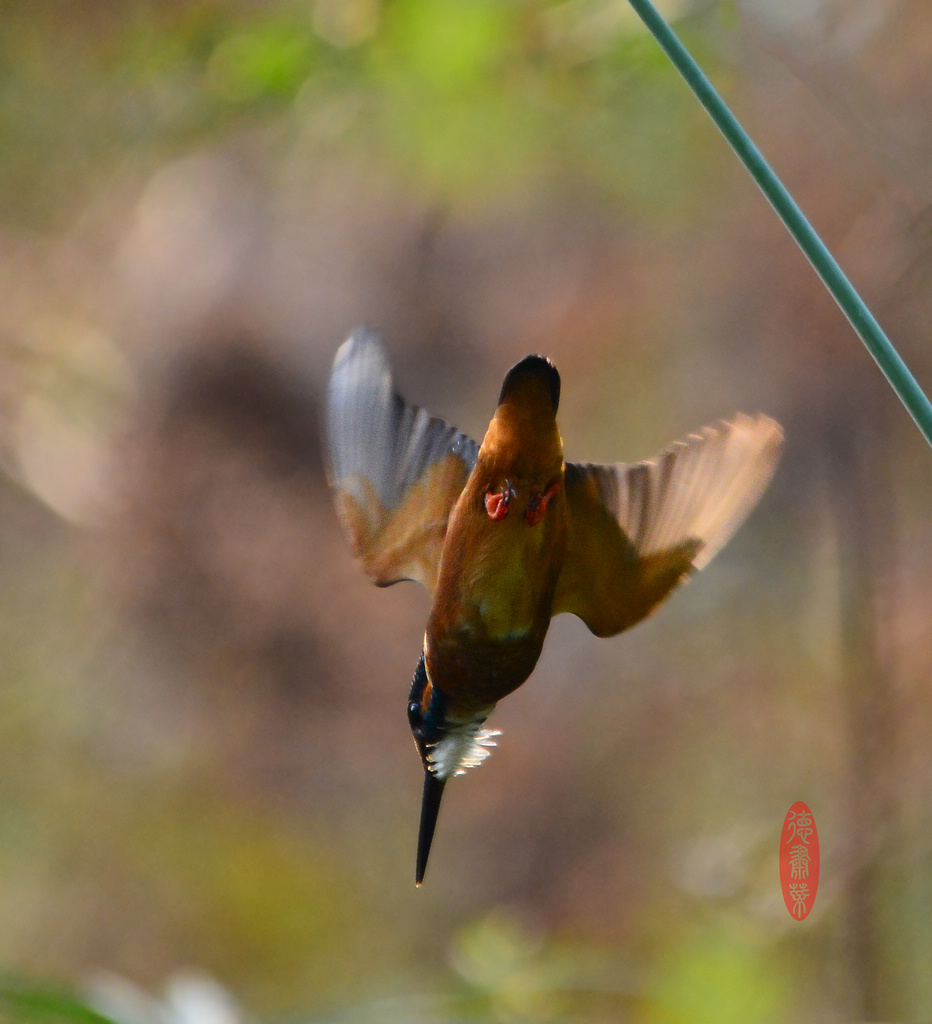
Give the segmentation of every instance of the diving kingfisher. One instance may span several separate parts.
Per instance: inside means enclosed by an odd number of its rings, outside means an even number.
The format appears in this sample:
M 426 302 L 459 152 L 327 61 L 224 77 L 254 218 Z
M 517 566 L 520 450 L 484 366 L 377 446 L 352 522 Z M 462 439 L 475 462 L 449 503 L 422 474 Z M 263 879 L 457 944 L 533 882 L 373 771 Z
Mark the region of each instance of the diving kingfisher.
M 597 637 L 610 637 L 640 622 L 694 571 L 704 567 L 741 524 L 771 481 L 782 449 L 782 428 L 766 415 L 739 416 L 676 442 L 651 461 L 609 465 L 566 463 L 556 420 L 561 381 L 555 365 L 541 355 L 528 355 L 506 374 L 494 415 L 481 445 L 396 394 L 383 342 L 373 330 L 356 329 L 336 353 L 327 391 L 328 470 L 340 524 L 354 555 L 378 587 L 413 579 L 425 585 L 433 601 L 407 705 L 408 719 L 425 772 L 416 863 L 416 885 L 423 879 L 446 781 L 483 762 L 498 733 L 483 727 L 498 701 L 526 681 L 538 661 L 552 616 L 565 611 L 579 616 Z

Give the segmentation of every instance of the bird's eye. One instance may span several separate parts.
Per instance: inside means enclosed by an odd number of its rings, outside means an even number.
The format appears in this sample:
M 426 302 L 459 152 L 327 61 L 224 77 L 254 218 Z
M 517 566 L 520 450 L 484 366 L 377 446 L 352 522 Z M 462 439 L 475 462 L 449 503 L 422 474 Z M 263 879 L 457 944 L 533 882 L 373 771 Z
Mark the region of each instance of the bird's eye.
M 412 731 L 416 731 L 421 728 L 423 721 L 420 705 L 417 701 L 411 701 L 408 706 L 408 714 L 409 724 Z

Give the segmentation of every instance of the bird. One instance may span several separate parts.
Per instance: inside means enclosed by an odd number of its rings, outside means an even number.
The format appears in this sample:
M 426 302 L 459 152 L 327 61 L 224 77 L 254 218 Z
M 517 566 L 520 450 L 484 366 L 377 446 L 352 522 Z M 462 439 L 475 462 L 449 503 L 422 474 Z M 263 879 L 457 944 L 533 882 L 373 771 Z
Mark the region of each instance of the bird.
M 408 699 L 407 717 L 424 770 L 415 883 L 422 884 L 446 782 L 485 761 L 499 733 L 484 726 L 499 701 L 525 683 L 537 664 L 552 617 L 564 611 L 578 616 L 596 637 L 612 637 L 645 619 L 676 587 L 706 565 L 747 517 L 770 483 L 783 448 L 783 428 L 767 415 L 739 415 L 678 440 L 650 461 L 608 465 L 566 462 L 557 422 L 561 382 L 555 364 L 541 355 L 528 355 L 506 373 L 492 419 L 480 445 L 448 423 L 405 401 L 396 391 L 384 343 L 378 333 L 364 326 L 353 331 L 336 353 L 327 388 L 325 417 L 327 473 L 343 535 L 364 570 L 380 588 L 411 579 L 424 585 L 433 599 Z

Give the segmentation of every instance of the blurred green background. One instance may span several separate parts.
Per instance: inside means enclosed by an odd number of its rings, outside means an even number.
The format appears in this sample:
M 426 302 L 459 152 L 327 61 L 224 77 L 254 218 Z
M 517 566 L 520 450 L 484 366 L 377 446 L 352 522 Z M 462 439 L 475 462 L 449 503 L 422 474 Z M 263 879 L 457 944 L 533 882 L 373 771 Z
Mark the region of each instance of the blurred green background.
M 123 1024 L 234 1024 L 239 1021 L 726 1023 L 932 1019 L 932 536 L 932 454 L 800 254 L 623 0 L 149 0 L 0 0 L 0 774 L 0 1020 L 96 1019 L 88 1006 Z M 421 773 L 403 712 L 429 602 L 414 584 L 377 592 L 340 541 L 321 466 L 321 393 L 335 348 L 362 321 L 385 333 L 402 393 L 480 438 L 507 367 L 531 350 L 549 354 L 563 373 L 562 432 L 570 460 L 637 460 L 717 417 L 763 409 L 785 424 L 788 449 L 771 491 L 732 545 L 651 620 L 621 638 L 599 642 L 576 619 L 556 619 L 535 677 L 497 710 L 498 750 L 448 791 L 425 886 L 412 885 Z M 791 189 L 927 389 L 932 385 L 932 6 L 907 0 L 673 0 L 661 6 Z M 812 807 L 822 843 L 821 891 L 806 922 L 791 921 L 780 896 L 777 849 L 784 813 L 799 798 Z

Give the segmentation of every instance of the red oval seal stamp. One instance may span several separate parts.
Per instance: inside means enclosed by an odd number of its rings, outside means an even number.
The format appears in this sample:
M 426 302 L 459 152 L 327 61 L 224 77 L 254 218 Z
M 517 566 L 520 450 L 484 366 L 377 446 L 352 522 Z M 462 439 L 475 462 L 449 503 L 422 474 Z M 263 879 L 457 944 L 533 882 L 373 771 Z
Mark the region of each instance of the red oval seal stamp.
M 818 835 L 813 814 L 808 806 L 802 801 L 798 801 L 791 806 L 785 818 L 780 841 L 779 862 L 782 894 L 788 911 L 795 920 L 804 920 L 812 910 L 818 888 L 820 855 Z

